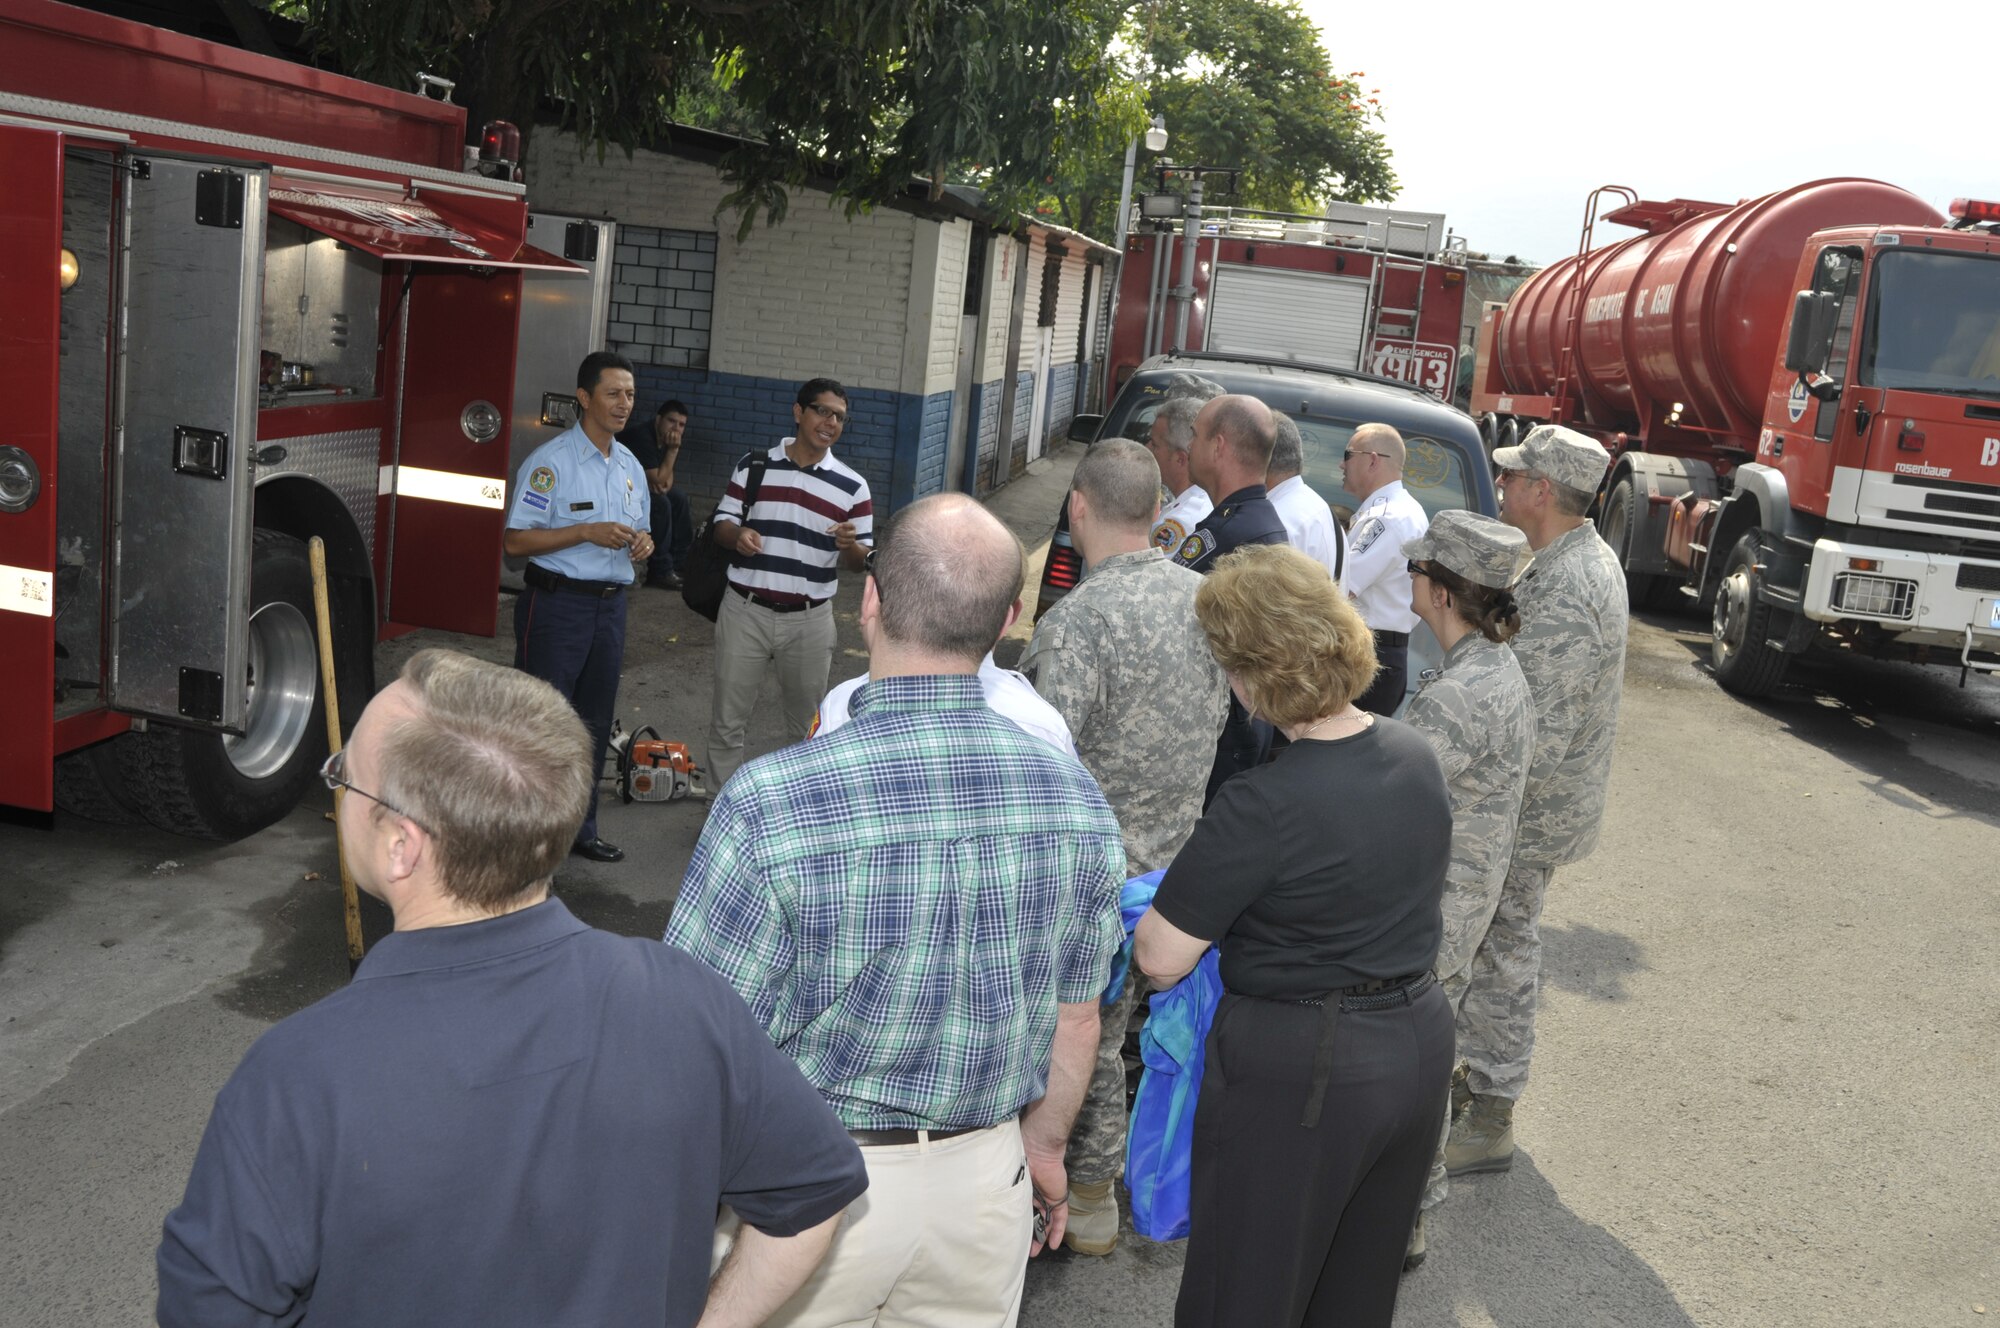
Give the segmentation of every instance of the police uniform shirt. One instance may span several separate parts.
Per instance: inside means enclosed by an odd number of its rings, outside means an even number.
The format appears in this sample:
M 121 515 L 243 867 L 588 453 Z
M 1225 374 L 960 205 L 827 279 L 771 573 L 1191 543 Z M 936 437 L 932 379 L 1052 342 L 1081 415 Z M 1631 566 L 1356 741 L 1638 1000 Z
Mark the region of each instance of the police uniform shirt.
M 1168 559 L 1174 557 L 1187 537 L 1213 510 L 1213 502 L 1201 486 L 1191 484 L 1179 494 L 1172 496 L 1163 506 L 1151 531 L 1152 542 Z
M 507 528 L 521 530 L 560 529 L 592 522 L 613 521 L 644 532 L 650 530 L 650 492 L 644 469 L 628 448 L 614 438 L 608 455 L 602 453 L 577 424 L 530 452 L 518 472 Z M 635 573 L 628 549 L 609 548 L 585 541 L 569 547 L 533 555 L 531 563 L 572 579 L 617 583 L 632 583 Z
M 1422 537 L 1430 522 L 1420 503 L 1406 491 L 1401 481 L 1395 479 L 1373 493 L 1357 509 L 1350 525 L 1344 581 L 1351 600 L 1371 630 L 1409 633 L 1420 620 L 1411 607 L 1412 585 L 1402 547 L 1405 542 Z
M 1288 542 L 1286 530 L 1263 485 L 1256 484 L 1227 495 L 1182 543 L 1170 561 L 1203 574 L 1211 570 L 1216 558 L 1241 546 L 1252 544 L 1282 544 Z

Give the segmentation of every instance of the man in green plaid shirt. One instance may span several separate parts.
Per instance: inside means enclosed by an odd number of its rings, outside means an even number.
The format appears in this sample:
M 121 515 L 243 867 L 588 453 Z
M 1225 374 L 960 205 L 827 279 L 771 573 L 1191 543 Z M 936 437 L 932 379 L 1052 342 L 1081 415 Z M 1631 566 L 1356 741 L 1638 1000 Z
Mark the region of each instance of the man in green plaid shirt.
M 871 1188 L 853 1207 L 825 1262 L 769 1323 L 794 1328 L 823 1324 L 1014 1324 L 1029 1255 L 1059 1242 L 1066 1216 L 1065 1142 L 1093 1066 L 1100 1002 L 1121 936 L 1117 899 L 1125 868 L 1118 824 L 1094 781 L 1079 763 L 987 709 L 975 670 L 1018 610 L 1023 566 L 1019 541 L 973 500 L 946 494 L 907 507 L 886 533 L 861 605 L 873 680 L 854 697 L 847 726 L 744 765 L 713 805 L 665 938 L 703 960 L 729 981 L 861 1143 Z M 1034 1237 L 1037 1209 L 1049 1224 L 1043 1242 Z

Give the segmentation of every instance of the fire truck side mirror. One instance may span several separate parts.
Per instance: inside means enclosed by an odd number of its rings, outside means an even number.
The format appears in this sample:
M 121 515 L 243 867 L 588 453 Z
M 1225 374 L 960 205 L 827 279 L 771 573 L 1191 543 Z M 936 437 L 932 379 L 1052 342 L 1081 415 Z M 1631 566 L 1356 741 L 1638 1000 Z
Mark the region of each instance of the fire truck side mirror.
M 1823 372 L 1831 352 L 1836 326 L 1838 299 L 1832 292 L 1807 291 L 1797 292 L 1784 361 L 1784 368 L 1803 374 Z

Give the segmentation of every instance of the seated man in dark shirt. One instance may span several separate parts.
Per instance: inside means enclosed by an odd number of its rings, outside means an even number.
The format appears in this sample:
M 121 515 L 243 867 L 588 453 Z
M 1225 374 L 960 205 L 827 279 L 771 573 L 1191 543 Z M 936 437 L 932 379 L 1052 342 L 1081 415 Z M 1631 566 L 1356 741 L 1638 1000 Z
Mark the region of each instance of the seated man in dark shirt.
M 595 773 L 586 729 L 553 687 L 524 673 L 436 650 L 421 652 L 363 714 L 348 748 L 326 764 L 342 846 L 359 884 L 391 907 L 397 930 L 370 950 L 350 985 L 262 1035 L 218 1096 L 181 1206 L 168 1216 L 158 1258 L 160 1324 L 662 1325 L 756 1325 L 804 1281 L 826 1250 L 842 1211 L 867 1185 L 859 1151 L 828 1107 L 720 977 L 676 949 L 586 928 L 548 890 L 586 808 Z M 709 1277 L 713 1222 L 722 1201 L 743 1217 L 744 1231 L 712 1284 Z
M 685 487 L 676 480 L 676 469 L 690 415 L 688 407 L 678 399 L 663 400 L 649 421 L 635 421 L 618 436 L 646 471 L 651 494 L 650 531 L 654 539 L 654 551 L 647 563 L 645 585 L 668 589 L 680 589 L 680 573 L 692 544 L 694 520 Z

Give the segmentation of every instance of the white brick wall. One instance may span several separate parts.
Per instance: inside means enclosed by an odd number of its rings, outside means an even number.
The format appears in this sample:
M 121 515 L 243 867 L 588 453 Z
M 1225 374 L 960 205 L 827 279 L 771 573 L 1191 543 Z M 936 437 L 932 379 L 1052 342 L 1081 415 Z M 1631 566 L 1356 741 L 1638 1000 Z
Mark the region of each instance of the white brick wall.
M 719 231 L 709 365 L 716 371 L 784 379 L 827 374 L 860 388 L 901 390 L 915 228 L 937 224 L 883 208 L 848 219 L 843 208 L 820 191 L 795 192 L 785 221 L 774 229 L 759 223 L 744 243 L 735 242 L 735 212 L 714 213 L 728 190 L 713 167 L 663 154 L 609 150 L 600 164 L 594 152 L 580 156 L 575 136 L 543 128 L 531 137 L 527 175 L 535 206 L 561 211 L 605 215 L 629 225 Z
M 1010 306 L 1016 272 L 1022 260 L 1023 246 L 1013 237 L 996 234 L 989 236 L 989 248 L 985 268 L 987 285 L 986 304 L 988 311 L 986 336 L 975 371 L 975 382 L 990 382 L 1000 380 L 1005 374 L 1005 355 Z
M 926 395 L 951 390 L 955 384 L 958 340 L 964 305 L 964 290 L 972 229 L 971 223 L 963 219 L 956 219 L 939 226 L 935 294 L 928 336 L 928 350 L 922 391 Z

